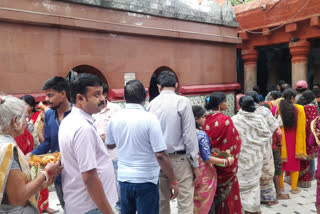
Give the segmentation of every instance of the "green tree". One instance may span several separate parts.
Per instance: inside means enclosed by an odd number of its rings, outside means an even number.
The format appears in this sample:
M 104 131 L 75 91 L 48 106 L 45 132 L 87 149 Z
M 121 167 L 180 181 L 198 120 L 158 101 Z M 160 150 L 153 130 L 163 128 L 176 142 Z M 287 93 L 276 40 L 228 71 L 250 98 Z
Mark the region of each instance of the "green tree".
M 231 0 L 232 5 L 234 6 L 248 2 L 249 2 L 254 0 Z

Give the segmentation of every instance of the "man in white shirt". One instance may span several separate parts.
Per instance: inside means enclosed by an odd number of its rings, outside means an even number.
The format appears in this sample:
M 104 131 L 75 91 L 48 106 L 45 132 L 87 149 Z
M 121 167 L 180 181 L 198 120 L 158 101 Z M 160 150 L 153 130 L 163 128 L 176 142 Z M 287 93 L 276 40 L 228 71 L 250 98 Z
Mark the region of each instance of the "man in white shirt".
M 174 172 L 178 179 L 179 193 L 177 197 L 178 203 L 178 213 L 189 214 L 193 214 L 193 204 L 194 186 L 198 181 L 200 177 L 198 158 L 199 149 L 192 107 L 190 100 L 185 97 L 177 95 L 175 91 L 178 86 L 177 80 L 175 74 L 171 71 L 162 71 L 158 78 L 158 86 L 160 94 L 149 103 L 148 110 L 156 115 L 160 122 L 165 141 Z M 165 174 L 161 170 L 160 175 L 160 214 L 170 214 L 170 182 Z
M 116 145 L 118 150 L 118 180 L 120 184 L 120 188 L 121 212 L 125 214 L 137 213 L 142 214 L 159 214 L 159 185 L 158 187 L 160 167 L 171 183 L 170 187 L 171 191 L 171 199 L 175 198 L 178 193 L 177 182 L 172 169 L 169 157 L 166 151 L 167 148 L 164 142 L 161 129 L 160 124 L 155 115 L 144 110 L 144 105 L 146 97 L 146 92 L 142 83 L 137 80 L 132 80 L 127 83 L 125 87 L 125 92 L 126 108 L 113 117 L 109 123 L 107 129 L 106 144 L 109 146 Z
M 81 73 L 70 83 L 71 96 L 71 100 L 74 105 L 70 114 L 62 121 L 59 131 L 59 141 L 61 156 L 61 163 L 63 167 L 62 176 L 62 180 L 64 195 L 66 213 L 107 214 L 112 214 L 112 208 L 115 204 L 118 198 L 115 177 L 111 159 L 108 155 L 107 150 L 94 125 L 94 119 L 91 114 L 99 112 L 104 103 L 104 98 L 102 94 L 102 81 L 97 76 L 86 73 Z

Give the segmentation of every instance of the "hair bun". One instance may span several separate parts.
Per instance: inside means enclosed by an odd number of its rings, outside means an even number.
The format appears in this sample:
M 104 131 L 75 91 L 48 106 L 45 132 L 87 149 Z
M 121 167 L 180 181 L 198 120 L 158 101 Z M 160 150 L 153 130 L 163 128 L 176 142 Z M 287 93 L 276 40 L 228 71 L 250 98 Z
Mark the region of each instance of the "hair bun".
M 6 100 L 2 97 L 0 97 L 0 104 L 3 104 L 5 101 Z

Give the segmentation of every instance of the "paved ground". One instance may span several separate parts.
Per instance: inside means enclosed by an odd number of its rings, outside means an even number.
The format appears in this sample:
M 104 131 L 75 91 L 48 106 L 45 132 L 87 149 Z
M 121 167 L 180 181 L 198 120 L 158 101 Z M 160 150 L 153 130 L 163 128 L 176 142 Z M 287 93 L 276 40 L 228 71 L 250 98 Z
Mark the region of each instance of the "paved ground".
M 316 198 L 316 181 L 313 181 L 312 184 L 311 188 L 306 189 L 302 189 L 300 193 L 296 195 L 290 194 L 291 199 L 289 200 L 284 201 L 279 201 L 280 203 L 274 206 L 270 207 L 269 207 L 265 205 L 261 205 L 262 213 L 265 214 L 312 214 L 316 213 L 316 210 L 314 205 Z M 55 192 L 50 192 L 50 207 L 60 211 L 59 214 L 63 214 L 63 212 L 58 200 Z M 177 208 L 176 201 L 172 201 L 172 213 L 170 214 L 177 214 Z M 289 192 L 290 188 L 288 184 L 285 187 L 286 192 Z

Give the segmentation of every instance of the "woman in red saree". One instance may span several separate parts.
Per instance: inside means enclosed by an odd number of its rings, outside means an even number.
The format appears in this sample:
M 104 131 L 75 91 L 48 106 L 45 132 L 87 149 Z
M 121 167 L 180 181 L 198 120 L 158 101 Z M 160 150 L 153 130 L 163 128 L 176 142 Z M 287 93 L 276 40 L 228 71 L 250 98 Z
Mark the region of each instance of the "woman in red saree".
M 36 110 L 36 103 L 34 97 L 30 95 L 24 95 L 24 96 L 20 98 L 23 99 L 27 105 L 27 109 L 29 117 L 28 121 L 28 125 L 29 129 L 28 134 L 27 133 L 28 138 L 32 139 L 32 148 L 29 152 L 29 150 L 24 154 L 26 154 L 32 151 L 34 147 L 38 146 L 39 142 L 43 142 L 43 134 L 41 128 L 39 129 L 43 123 L 42 118 L 42 112 Z M 38 208 L 40 212 L 41 213 L 45 211 L 45 212 L 50 213 L 55 213 L 56 211 L 50 208 L 49 205 L 49 193 L 48 188 L 41 190 L 40 193 L 38 204 Z M 18 146 L 19 144 L 17 140 Z
M 194 194 L 194 214 L 208 214 L 209 210 L 211 209 L 215 194 L 217 185 L 217 175 L 216 170 L 214 164 L 229 165 L 233 164 L 234 159 L 230 157 L 226 159 L 220 158 L 215 157 L 211 154 L 209 136 L 199 128 L 204 125 L 205 121 L 205 115 L 206 111 L 200 106 L 194 105 L 196 106 L 192 106 L 193 113 L 195 118 L 197 135 L 199 146 L 199 168 L 201 175 L 199 182 L 196 184 Z
M 215 92 L 206 98 L 206 109 L 213 111 L 206 118 L 206 120 L 203 129 L 207 134 L 211 142 L 211 147 L 219 152 L 223 151 L 228 152 L 234 157 L 234 163 L 227 167 L 216 166 L 217 176 L 218 176 L 216 193 L 213 204 L 209 213 L 224 214 L 233 214 L 237 213 L 240 214 L 242 209 L 239 191 L 239 186 L 237 177 L 239 152 L 241 147 L 241 140 L 237 131 L 233 124 L 231 118 L 219 112 L 227 109 L 226 96 L 220 92 Z
M 307 188 L 311 186 L 311 172 L 310 165 L 313 158 L 317 157 L 317 150 L 318 150 L 317 146 L 311 145 L 308 144 L 308 137 L 310 136 L 311 132 L 311 123 L 318 115 L 317 107 L 316 106 L 313 102 L 316 98 L 314 94 L 311 90 L 306 90 L 302 95 L 297 102 L 297 104 L 303 105 L 304 107 L 306 118 L 306 142 L 307 160 L 300 160 L 300 170 L 299 175 L 298 186 L 303 188 Z

